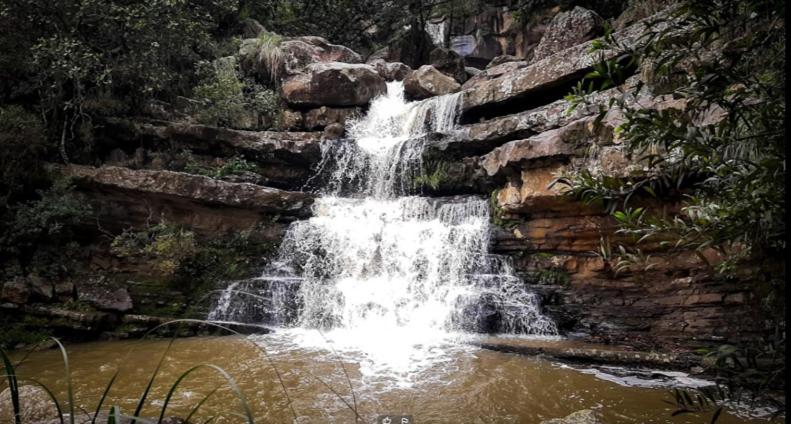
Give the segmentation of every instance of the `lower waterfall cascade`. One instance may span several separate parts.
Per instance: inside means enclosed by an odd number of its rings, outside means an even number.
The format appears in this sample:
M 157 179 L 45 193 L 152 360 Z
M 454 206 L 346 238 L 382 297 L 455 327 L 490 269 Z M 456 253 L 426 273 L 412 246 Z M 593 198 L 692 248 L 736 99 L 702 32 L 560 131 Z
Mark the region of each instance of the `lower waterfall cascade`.
M 259 278 L 232 283 L 221 295 L 208 318 L 215 320 L 257 322 L 281 327 L 338 331 L 360 340 L 377 334 L 426 341 L 451 334 L 490 333 L 514 333 L 541 336 L 557 335 L 556 324 L 540 312 L 539 298 L 514 274 L 507 257 L 489 254 L 490 218 L 488 201 L 478 196 L 422 197 L 412 195 L 415 177 L 422 172 L 422 155 L 432 135 L 454 132 L 462 94 L 445 95 L 418 102 L 405 102 L 402 82 L 390 82 L 387 94 L 374 100 L 366 116 L 347 124 L 348 140 L 325 143 L 323 159 L 316 178 L 324 178 L 310 218 L 290 224 L 276 258 Z

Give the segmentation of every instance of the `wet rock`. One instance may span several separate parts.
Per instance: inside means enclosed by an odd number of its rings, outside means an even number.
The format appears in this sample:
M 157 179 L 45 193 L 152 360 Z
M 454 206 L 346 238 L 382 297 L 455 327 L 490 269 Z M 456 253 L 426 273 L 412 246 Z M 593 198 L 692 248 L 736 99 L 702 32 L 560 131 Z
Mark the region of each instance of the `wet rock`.
M 457 53 L 452 50 L 443 48 L 436 48 L 431 51 L 429 56 L 430 64 L 436 69 L 444 74 L 454 78 L 457 82 L 461 84 L 465 82 L 467 78 L 464 62 L 462 58 Z
M 593 11 L 577 6 L 571 10 L 559 13 L 552 20 L 545 32 L 538 46 L 535 48 L 532 61 L 536 62 L 575 45 L 588 41 L 602 34 L 604 29 L 604 20 Z
M 379 75 L 387 81 L 403 81 L 413 70 L 407 65 L 400 62 L 388 62 L 383 59 L 375 59 L 368 62 L 376 70 Z
M 498 308 L 498 301 L 491 295 L 483 295 L 473 303 L 466 305 L 461 309 L 460 316 L 461 325 L 464 330 L 477 333 L 497 333 L 500 329 L 502 316 Z
M 21 422 L 26 423 L 31 423 L 44 422 L 58 419 L 57 409 L 55 404 L 44 389 L 37 386 L 29 385 L 23 385 L 18 388 L 20 413 Z M 14 411 L 11 399 L 11 393 L 9 388 L 5 388 L 0 395 L 0 422 L 14 423 Z
M 361 112 L 361 108 L 335 108 L 324 106 L 310 110 L 304 113 L 304 125 L 307 130 L 311 131 L 323 129 L 329 125 L 336 123 L 343 125 L 345 124 L 347 120 L 360 116 Z
M 588 409 L 584 409 L 573 413 L 563 418 L 559 418 L 547 420 L 542 421 L 541 424 L 602 424 L 602 421 L 599 420 L 593 410 Z
M 342 138 L 345 132 L 345 127 L 338 123 L 334 123 L 327 126 L 324 130 L 323 135 L 323 139 L 328 140 L 336 140 Z
M 335 62 L 312 64 L 306 67 L 303 73 L 292 77 L 284 81 L 281 87 L 281 95 L 289 105 L 302 108 L 307 107 L 332 106 L 342 107 L 367 105 L 373 98 L 386 93 L 385 80 L 371 66 L 362 64 L 351 64 Z
M 406 96 L 410 99 L 415 100 L 419 100 L 435 96 L 454 93 L 460 90 L 460 85 L 452 78 L 442 73 L 430 65 L 424 65 L 407 77 L 404 81 L 404 88 Z
M 132 300 L 128 292 L 125 288 L 115 288 L 111 287 L 104 281 L 95 281 L 90 283 L 80 286 L 78 293 L 78 300 L 85 302 L 100 310 L 112 312 L 127 312 L 133 308 Z

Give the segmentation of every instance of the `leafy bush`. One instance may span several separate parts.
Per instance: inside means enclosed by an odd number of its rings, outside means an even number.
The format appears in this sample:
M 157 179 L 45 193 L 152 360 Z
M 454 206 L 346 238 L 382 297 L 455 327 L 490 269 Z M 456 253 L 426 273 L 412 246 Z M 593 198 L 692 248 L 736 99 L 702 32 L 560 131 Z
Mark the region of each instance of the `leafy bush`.
M 82 196 L 75 194 L 69 180 L 59 178 L 49 189 L 39 191 L 39 199 L 24 202 L 9 208 L 0 226 L 0 263 L 5 267 L 17 265 L 20 273 L 27 274 L 36 265 L 49 268 L 56 272 L 64 267 L 58 266 L 69 257 L 69 250 L 75 247 L 74 242 L 77 238 L 78 228 L 91 215 L 91 208 Z
M 240 115 L 246 112 L 244 95 L 242 90 L 244 85 L 237 76 L 236 61 L 234 57 L 228 57 L 215 61 L 212 65 L 212 70 L 209 77 L 201 84 L 196 87 L 193 92 L 194 97 L 203 103 L 204 107 L 195 115 L 198 121 L 204 124 L 216 126 L 231 126 L 238 120 Z
M 198 248 L 196 242 L 194 233 L 183 228 L 162 222 L 144 231 L 138 231 L 127 230 L 113 239 L 111 246 L 111 252 L 121 257 L 140 257 L 149 259 L 154 263 L 154 267 L 164 275 L 173 275 L 186 259 L 194 255 Z
M 206 125 L 232 127 L 249 129 L 251 127 L 269 127 L 276 126 L 276 120 L 282 109 L 279 96 L 273 89 L 268 89 L 249 79 L 239 79 L 238 65 L 235 57 L 231 56 L 214 61 L 207 72 L 203 72 L 208 75 L 193 91 L 193 96 L 202 103 L 203 107 L 196 111 L 195 116 L 198 121 Z M 258 122 L 261 116 L 265 122 Z
M 69 0 L 62 2 L 32 0 L 23 2 L 4 2 L 0 8 L 0 46 L 4 52 L 0 67 L 3 82 L 0 86 L 0 102 L 17 100 L 29 103 L 36 98 L 50 139 L 57 140 L 62 160 L 69 160 L 73 141 L 79 138 L 80 128 L 84 130 L 96 112 L 86 107 L 88 99 L 108 95 L 139 109 L 147 100 L 156 96 L 167 98 L 188 92 L 195 82 L 195 63 L 217 51 L 213 34 L 225 19 L 237 9 L 235 0 L 212 0 L 191 2 L 187 8 L 182 2 L 162 0 L 146 0 L 137 2 L 92 0 Z
M 676 97 L 685 103 L 683 110 L 660 110 L 631 105 L 626 101 L 629 92 L 610 103 L 622 111 L 626 120 L 617 130 L 628 154 L 650 171 L 643 175 L 625 179 L 598 177 L 582 172 L 561 181 L 571 187 L 570 193 L 587 201 L 604 201 L 610 205 L 623 232 L 637 242 L 658 241 L 670 248 L 701 252 L 714 248 L 729 260 L 717 265 L 720 272 L 732 272 L 740 260 L 750 258 L 783 257 L 785 250 L 785 71 L 785 45 L 782 4 L 776 2 L 723 0 L 712 2 L 692 0 L 679 7 L 673 16 L 662 18 L 675 20 L 668 30 L 654 25 L 642 44 L 628 53 L 651 69 L 656 81 L 674 79 Z M 630 208 L 630 202 L 638 197 L 684 198 L 680 213 L 669 216 L 656 215 L 647 210 Z M 618 75 L 604 75 L 614 67 L 602 66 L 599 78 L 616 79 Z M 599 47 L 618 41 L 607 39 Z
M 43 177 L 41 163 L 46 149 L 43 136 L 43 128 L 40 118 L 24 110 L 21 106 L 12 105 L 10 106 L 0 106 L 0 210 L 26 194 L 25 192 L 29 187 L 38 184 Z
M 223 162 L 222 165 L 213 167 L 205 165 L 197 160 L 190 151 L 184 150 L 178 155 L 184 160 L 185 164 L 184 170 L 189 173 L 197 175 L 202 175 L 219 179 L 231 175 L 238 175 L 247 172 L 253 172 L 257 171 L 257 166 L 249 162 L 239 155 L 233 157 Z

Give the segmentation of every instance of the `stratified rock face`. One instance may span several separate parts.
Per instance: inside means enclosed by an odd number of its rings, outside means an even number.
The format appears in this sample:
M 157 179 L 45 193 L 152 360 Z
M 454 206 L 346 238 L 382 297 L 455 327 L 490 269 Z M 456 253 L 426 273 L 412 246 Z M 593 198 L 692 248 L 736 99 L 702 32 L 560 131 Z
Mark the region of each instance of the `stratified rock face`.
M 371 65 L 331 62 L 329 63 L 315 63 L 307 66 L 301 74 L 291 77 L 284 81 L 281 87 L 281 95 L 290 106 L 300 108 L 325 106 L 346 107 L 366 105 L 374 98 L 386 92 L 386 82 Z
M 461 87 L 454 79 L 442 73 L 430 65 L 424 65 L 407 77 L 404 81 L 404 88 L 406 96 L 410 99 L 419 100 L 435 96 L 458 92 Z
M 571 10 L 562 12 L 555 16 L 546 30 L 539 44 L 535 49 L 532 61 L 539 61 L 554 54 L 573 46 L 590 40 L 602 34 L 604 27 L 604 20 L 593 11 L 576 6 Z
M 455 51 L 443 48 L 436 48 L 431 51 L 429 56 L 430 64 L 440 72 L 453 78 L 459 83 L 464 83 L 467 78 L 464 61 Z
M 387 81 L 403 81 L 409 74 L 413 72 L 412 68 L 405 64 L 400 62 L 388 62 L 383 59 L 376 58 L 378 59 L 369 60 L 368 64 L 374 67 L 378 74 Z
M 254 38 L 244 39 L 240 48 L 239 53 L 241 69 L 247 74 L 265 81 L 272 79 L 270 73 L 273 69 L 279 78 L 286 78 L 297 74 L 310 64 L 335 62 L 350 63 L 362 63 L 362 57 L 357 53 L 347 47 L 330 43 L 322 37 L 310 36 L 284 38 L 276 48 L 275 58 L 266 50 L 272 47 L 262 45 L 258 39 Z M 273 60 L 277 63 L 269 63 Z
M 486 171 L 489 176 L 495 176 L 512 167 L 518 169 L 523 162 L 533 160 L 551 158 L 567 157 L 573 154 L 584 142 L 589 141 L 593 119 L 589 118 L 579 120 L 560 128 L 547 131 L 526 139 L 511 141 L 497 148 L 481 158 L 481 165 Z

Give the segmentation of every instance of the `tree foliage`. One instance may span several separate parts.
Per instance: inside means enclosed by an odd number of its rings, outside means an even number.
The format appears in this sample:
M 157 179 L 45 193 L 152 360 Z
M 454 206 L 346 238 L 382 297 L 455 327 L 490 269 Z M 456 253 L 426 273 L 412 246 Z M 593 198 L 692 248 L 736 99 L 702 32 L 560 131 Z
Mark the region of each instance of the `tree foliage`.
M 737 260 L 767 254 L 780 257 L 785 253 L 785 46 L 784 7 L 783 2 L 718 0 L 713 2 L 692 0 L 685 3 L 664 19 L 674 20 L 672 25 L 662 26 L 657 21 L 639 46 L 625 55 L 637 59 L 648 73 L 650 86 L 657 94 L 670 93 L 685 105 L 682 109 L 645 108 L 629 104 L 626 93 L 609 105 L 621 109 L 625 120 L 616 130 L 628 154 L 650 171 L 643 175 L 626 178 L 613 178 L 580 173 L 562 181 L 570 186 L 572 194 L 589 201 L 604 201 L 612 207 L 623 233 L 630 234 L 638 241 L 661 240 L 670 247 L 700 252 L 715 248 L 731 259 L 719 265 L 719 271 L 730 271 Z M 681 212 L 669 217 L 630 207 L 636 197 L 683 196 Z M 618 66 L 599 66 L 603 77 L 617 79 L 607 71 Z M 615 40 L 610 38 L 596 46 L 604 48 Z

